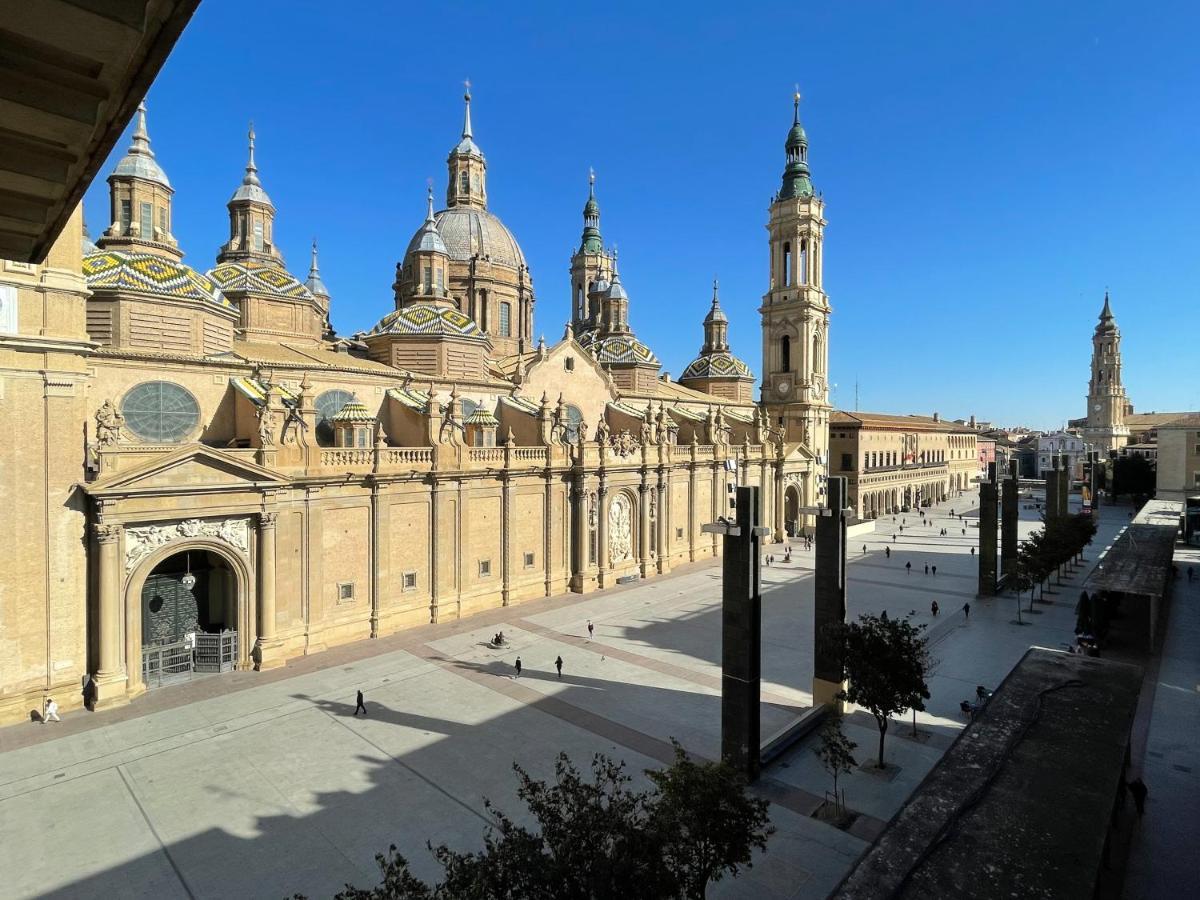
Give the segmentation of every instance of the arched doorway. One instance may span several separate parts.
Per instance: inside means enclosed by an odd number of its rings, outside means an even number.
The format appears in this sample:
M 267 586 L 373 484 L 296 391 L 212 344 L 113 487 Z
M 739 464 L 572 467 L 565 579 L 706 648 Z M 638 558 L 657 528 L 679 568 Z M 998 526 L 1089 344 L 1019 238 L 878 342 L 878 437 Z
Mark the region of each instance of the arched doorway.
M 798 488 L 793 484 L 785 488 L 784 501 L 785 532 L 789 536 L 796 536 L 799 532 L 799 519 L 800 497 Z
M 193 548 L 176 552 L 160 560 L 146 575 L 140 589 L 142 680 L 149 688 L 194 674 L 231 671 L 238 663 L 239 578 L 228 560 L 222 554 L 203 548 Z

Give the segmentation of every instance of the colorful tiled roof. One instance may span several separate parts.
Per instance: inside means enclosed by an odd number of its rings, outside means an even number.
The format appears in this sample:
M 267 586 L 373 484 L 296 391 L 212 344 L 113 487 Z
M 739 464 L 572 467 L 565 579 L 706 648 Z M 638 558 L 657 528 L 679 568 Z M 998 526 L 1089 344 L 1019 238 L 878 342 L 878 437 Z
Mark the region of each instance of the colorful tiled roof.
M 576 340 L 602 364 L 623 363 L 640 363 L 658 366 L 660 362 L 649 348 L 631 335 L 617 335 L 601 336 L 597 330 L 588 330 L 577 336 Z
M 232 292 L 251 292 L 295 299 L 311 299 L 312 295 L 308 288 L 292 275 L 280 267 L 253 260 L 239 262 L 226 262 L 220 264 L 208 272 L 208 277 L 218 284 L 222 290 Z
M 390 334 L 443 335 L 482 338 L 483 334 L 473 320 L 456 309 L 425 303 L 416 303 L 394 311 L 385 316 L 371 331 L 371 335 Z
M 702 355 L 691 362 L 680 377 L 681 379 L 698 378 L 753 378 L 753 374 L 745 363 L 727 351 L 719 351 Z
M 82 270 L 91 291 L 120 291 L 176 298 L 206 301 L 228 308 L 232 307 L 217 284 L 188 266 L 169 258 L 148 253 L 127 253 L 109 249 L 89 254 L 82 259 Z
M 266 383 L 250 377 L 234 377 L 230 379 L 230 384 L 257 406 L 262 406 L 266 401 Z M 299 395 L 290 388 L 281 383 L 276 383 L 275 386 L 285 402 L 293 405 L 299 401 Z
M 386 394 L 408 408 L 422 414 L 426 414 L 428 407 L 429 395 L 427 391 L 407 388 L 391 388 L 386 391 Z
M 482 407 L 478 407 L 466 418 L 466 424 L 486 426 L 498 426 L 500 423 L 492 413 Z
M 332 422 L 370 423 L 375 421 L 375 417 L 371 414 L 363 403 L 357 400 L 352 400 L 344 405 L 332 418 Z

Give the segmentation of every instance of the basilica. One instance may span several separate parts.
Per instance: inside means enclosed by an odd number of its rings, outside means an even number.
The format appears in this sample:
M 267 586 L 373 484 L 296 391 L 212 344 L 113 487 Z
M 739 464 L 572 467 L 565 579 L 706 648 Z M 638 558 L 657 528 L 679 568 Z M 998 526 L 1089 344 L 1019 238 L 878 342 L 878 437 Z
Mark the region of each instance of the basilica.
M 152 146 L 146 106 L 139 107 L 129 148 L 108 176 L 110 220 L 91 242 L 78 210 L 42 265 L 0 261 L 0 419 L 7 449 L 0 475 L 8 552 L 0 583 L 0 722 L 28 718 L 51 693 L 62 707 L 119 704 L 192 671 L 269 668 L 331 646 L 559 593 L 603 590 L 624 579 L 653 577 L 720 552 L 702 526 L 729 511 L 735 485 L 759 485 L 760 515 L 778 541 L 806 524 L 804 509 L 821 502 L 828 446 L 828 300 L 823 291 L 823 200 L 813 188 L 796 97 L 782 183 L 769 209 L 770 270 L 762 303 L 763 402 L 753 402 L 754 374 L 736 353 L 717 289 L 694 305 L 701 350 L 675 381 L 636 333 L 637 287 L 623 283 L 617 254 L 604 239 L 594 177 L 588 186 L 578 247 L 570 259 L 571 319 L 557 343 L 535 340 L 535 280 L 517 239 L 488 205 L 488 161 L 474 133 L 468 93 L 461 136 L 448 152 L 444 206 L 429 191 L 424 217 L 396 261 L 390 307 L 370 329 L 339 336 L 329 323 L 336 296 L 319 270 L 316 243 L 305 279 L 290 270 L 276 243 L 277 214 L 251 129 L 244 172 L 230 179 L 229 227 L 212 262 L 193 262 L 173 234 L 169 159 L 185 150 Z

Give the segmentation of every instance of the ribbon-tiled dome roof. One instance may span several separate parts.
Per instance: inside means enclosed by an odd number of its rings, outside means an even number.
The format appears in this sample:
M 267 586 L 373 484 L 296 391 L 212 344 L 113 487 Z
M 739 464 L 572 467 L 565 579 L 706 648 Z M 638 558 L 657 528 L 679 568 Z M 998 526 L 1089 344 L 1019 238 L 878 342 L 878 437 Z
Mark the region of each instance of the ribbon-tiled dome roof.
M 651 350 L 632 335 L 615 335 L 601 336 L 597 330 L 590 330 L 577 337 L 577 341 L 602 364 L 619 363 L 640 363 L 654 365 L 660 365 L 659 361 Z
M 483 334 L 473 320 L 456 309 L 427 303 L 416 303 L 394 311 L 385 316 L 371 331 L 372 335 L 390 334 L 443 335 L 482 338 Z
M 208 277 L 218 284 L 222 290 L 233 292 L 250 292 L 297 299 L 311 299 L 312 295 L 308 288 L 295 277 L 280 267 L 253 260 L 247 260 L 239 262 L 228 262 L 220 264 L 208 272 Z
M 699 378 L 753 378 L 752 372 L 745 363 L 727 351 L 718 351 L 698 357 L 687 366 L 680 379 Z
M 128 253 L 111 250 L 105 250 L 86 255 L 83 259 L 82 268 L 89 289 L 93 291 L 102 290 L 121 291 L 211 302 L 229 308 L 233 305 L 225 298 L 219 285 L 190 267 L 172 259 L 148 253 Z
M 363 403 L 357 400 L 352 400 L 344 405 L 332 418 L 332 422 L 345 422 L 359 424 L 371 423 L 376 420 Z
M 491 262 L 515 268 L 525 266 L 526 260 L 514 236 L 500 220 L 488 210 L 469 206 L 459 206 L 439 211 L 435 217 L 437 231 L 441 238 L 450 257 L 457 261 L 467 261 L 473 256 L 490 257 Z

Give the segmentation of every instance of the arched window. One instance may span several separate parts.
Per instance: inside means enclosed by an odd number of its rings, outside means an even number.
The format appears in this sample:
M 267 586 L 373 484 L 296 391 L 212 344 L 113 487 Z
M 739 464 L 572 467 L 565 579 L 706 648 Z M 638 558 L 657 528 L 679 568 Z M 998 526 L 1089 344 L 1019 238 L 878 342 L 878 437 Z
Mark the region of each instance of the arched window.
M 808 245 L 806 240 L 802 240 L 800 244 L 800 251 L 798 263 L 798 280 L 800 284 L 808 284 Z
M 331 420 L 345 405 L 353 400 L 353 395 L 347 391 L 334 389 L 327 391 L 318 396 L 315 403 L 315 408 L 317 421 L 316 430 L 317 443 L 321 446 L 334 446 L 334 434 Z
M 200 414 L 199 405 L 191 393 L 176 384 L 160 381 L 152 381 L 139 384 L 127 393 L 122 403 L 122 414 L 129 430 L 144 442 L 173 443 L 183 441 L 197 426 Z
M 511 304 L 507 302 L 501 302 L 499 309 L 499 334 L 503 337 L 511 337 Z
M 583 288 L 581 284 L 577 283 L 576 286 L 576 302 L 577 318 L 581 319 L 585 317 Z
M 790 337 L 785 335 L 781 338 L 780 345 L 780 363 L 782 372 L 791 372 L 791 358 Z
M 468 173 L 465 169 L 460 172 L 460 192 L 464 194 L 469 193 L 469 177 Z
M 782 250 L 782 261 L 783 265 L 782 282 L 785 287 L 791 286 L 792 282 L 792 268 L 791 247 L 790 242 L 784 242 Z
M 821 334 L 818 332 L 813 335 L 811 364 L 813 371 L 819 373 L 823 371 Z

